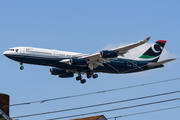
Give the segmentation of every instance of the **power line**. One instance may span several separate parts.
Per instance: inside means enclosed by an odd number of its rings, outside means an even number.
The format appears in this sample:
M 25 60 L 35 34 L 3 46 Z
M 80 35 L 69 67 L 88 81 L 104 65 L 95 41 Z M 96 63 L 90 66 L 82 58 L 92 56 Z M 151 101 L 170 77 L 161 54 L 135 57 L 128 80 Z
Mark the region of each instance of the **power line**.
M 56 118 L 50 119 L 47 120 L 53 120 L 62 119 L 74 117 L 83 116 L 87 115 L 100 113 L 109 112 L 113 111 L 126 109 L 138 107 L 149 105 L 151 105 L 161 103 L 173 101 L 178 100 L 180 100 L 180 98 L 176 98 L 174 99 L 170 99 L 161 101 L 148 103 L 142 104 L 131 106 L 119 108 L 112 109 L 100 111 L 88 113 L 75 115 L 68 116 Z
M 137 113 L 124 115 L 114 117 L 106 118 L 109 119 L 118 118 L 131 116 L 143 114 L 155 112 L 167 110 L 180 108 L 180 106 L 175 106 L 177 107 L 172 107 L 168 108 L 160 109 L 149 111 Z
M 35 116 L 48 114 L 60 112 L 70 111 L 75 110 L 88 108 L 101 106 L 113 104 L 118 103 L 131 101 L 135 100 L 139 100 L 142 99 L 155 97 L 160 96 L 172 94 L 177 93 L 179 93 L 180 91 L 172 91 L 174 92 L 170 92 L 159 94 L 153 95 L 141 97 L 129 99 L 118 101 L 105 103 L 93 105 L 81 107 L 74 108 L 61 110 L 48 112 L 33 114 L 27 115 L 15 117 L 13 118 L 17 118 L 28 117 Z
M 179 80 L 180 78 L 172 78 L 174 79 L 169 79 L 155 82 L 147 83 L 136 85 L 130 86 L 119 88 L 106 90 L 94 92 L 82 94 L 68 96 L 55 98 L 42 100 L 30 102 L 15 104 L 13 104 L 8 106 L 4 106 L 4 107 L 8 107 L 11 106 L 9 107 L 15 106 L 26 105 L 34 103 L 44 103 L 44 102 L 57 100 L 71 98 L 77 97 L 90 95 L 103 93 L 108 92 L 120 90 L 132 88 L 144 86 L 149 85 L 161 83 L 166 82 L 177 80 Z
M 168 108 L 160 109 L 149 111 L 142 112 L 130 114 L 124 115 L 114 117 L 110 117 L 106 119 L 111 119 L 125 117 L 132 116 L 136 115 L 145 114 L 149 113 L 162 111 L 174 109 L 180 108 L 180 106 L 175 106 L 177 107 L 172 107 Z M 5 118 L 1 118 L 0 120 L 7 120 Z

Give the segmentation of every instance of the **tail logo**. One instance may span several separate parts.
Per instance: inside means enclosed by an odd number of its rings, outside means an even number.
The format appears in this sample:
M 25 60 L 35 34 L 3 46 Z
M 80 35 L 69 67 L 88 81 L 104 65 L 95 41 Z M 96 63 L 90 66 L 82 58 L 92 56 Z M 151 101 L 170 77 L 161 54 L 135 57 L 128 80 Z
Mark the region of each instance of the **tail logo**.
M 157 43 L 155 43 L 152 47 L 153 52 L 158 53 L 162 51 L 163 49 L 164 48 Z M 155 46 L 159 47 L 161 49 L 159 51 L 155 49 Z
M 158 56 L 160 56 L 161 52 L 162 52 L 165 45 L 166 41 L 162 40 L 159 40 L 151 46 L 144 54 L 139 57 L 139 58 L 148 59 L 154 58 Z

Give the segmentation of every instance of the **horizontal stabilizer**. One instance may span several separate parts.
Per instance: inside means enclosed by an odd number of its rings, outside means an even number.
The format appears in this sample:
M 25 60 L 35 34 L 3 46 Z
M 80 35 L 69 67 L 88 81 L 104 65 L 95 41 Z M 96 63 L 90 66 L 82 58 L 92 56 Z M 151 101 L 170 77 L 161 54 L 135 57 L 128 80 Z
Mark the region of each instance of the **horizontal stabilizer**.
M 148 66 L 151 67 L 159 66 L 163 64 L 171 61 L 176 60 L 176 58 L 172 58 L 174 59 L 169 59 L 158 62 L 154 63 L 149 63 Z

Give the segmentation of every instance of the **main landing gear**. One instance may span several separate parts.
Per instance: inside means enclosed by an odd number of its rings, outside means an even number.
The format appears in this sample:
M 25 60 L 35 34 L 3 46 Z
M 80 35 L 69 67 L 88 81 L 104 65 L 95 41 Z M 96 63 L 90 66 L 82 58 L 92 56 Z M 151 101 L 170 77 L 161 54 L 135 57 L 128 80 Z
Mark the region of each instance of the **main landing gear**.
M 77 82 L 78 81 L 80 80 L 81 84 L 87 83 L 86 82 L 86 80 L 84 78 L 83 80 L 81 74 L 79 74 L 76 78 Z
M 98 77 L 98 74 L 94 74 L 94 73 L 91 69 L 88 73 L 87 71 L 87 78 L 89 78 L 93 77 L 94 79 Z
M 87 73 L 87 78 L 91 78 L 91 77 L 95 79 L 96 78 L 98 77 L 98 74 L 92 74 L 94 75 L 88 74 Z
M 20 70 L 23 70 L 24 68 L 23 64 L 24 63 L 20 62 L 21 68 L 20 66 Z
M 79 74 L 78 75 L 76 78 L 77 82 L 78 81 L 80 80 L 81 84 L 87 83 L 86 82 L 86 80 L 82 78 L 82 76 L 83 75 Z M 98 77 L 98 74 L 94 74 L 93 72 L 88 72 L 87 74 L 87 78 L 91 78 L 91 77 L 95 79 L 96 78 Z

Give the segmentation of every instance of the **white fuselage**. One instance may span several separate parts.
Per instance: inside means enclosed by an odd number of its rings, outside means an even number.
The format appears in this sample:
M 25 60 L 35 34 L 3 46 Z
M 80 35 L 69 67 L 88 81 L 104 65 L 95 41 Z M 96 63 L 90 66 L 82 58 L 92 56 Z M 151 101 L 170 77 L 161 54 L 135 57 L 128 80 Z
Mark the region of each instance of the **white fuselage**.
M 20 56 L 18 57 L 22 56 L 31 57 L 46 58 L 62 58 L 64 59 L 74 57 L 79 57 L 87 55 L 88 54 L 84 54 L 73 52 L 62 51 L 56 50 L 44 49 L 40 48 L 28 47 L 13 47 L 15 48 L 11 48 L 3 53 L 4 55 L 8 57 L 9 56 Z

